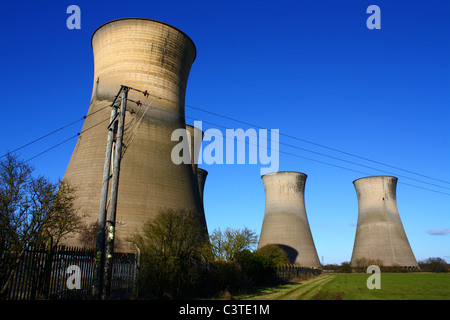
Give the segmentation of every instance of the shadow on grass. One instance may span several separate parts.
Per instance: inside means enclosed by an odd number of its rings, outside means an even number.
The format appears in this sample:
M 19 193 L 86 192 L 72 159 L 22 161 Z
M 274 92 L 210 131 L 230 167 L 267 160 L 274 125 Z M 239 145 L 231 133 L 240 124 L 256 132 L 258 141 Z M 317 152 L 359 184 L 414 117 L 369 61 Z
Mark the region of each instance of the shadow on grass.
M 234 296 L 235 299 L 251 299 L 257 297 L 265 297 L 286 291 L 290 290 L 292 286 L 295 286 L 300 285 L 304 282 L 297 281 L 294 281 L 290 282 L 285 282 L 271 286 L 266 286 L 256 287 L 242 294 Z

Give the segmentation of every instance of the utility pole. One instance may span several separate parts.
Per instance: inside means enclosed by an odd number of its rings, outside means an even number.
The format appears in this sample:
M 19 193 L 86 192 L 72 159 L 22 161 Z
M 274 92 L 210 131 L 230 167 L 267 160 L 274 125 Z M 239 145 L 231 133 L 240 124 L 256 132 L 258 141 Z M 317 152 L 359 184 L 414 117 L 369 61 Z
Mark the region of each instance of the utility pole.
M 105 259 L 105 235 L 106 217 L 109 185 L 111 166 L 111 158 L 113 150 L 113 145 L 116 128 L 116 123 L 118 115 L 116 102 L 123 91 L 125 87 L 122 86 L 115 98 L 111 106 L 111 112 L 110 123 L 108 127 L 108 132 L 106 150 L 104 167 L 102 185 L 99 211 L 97 228 L 96 239 L 94 285 L 93 283 L 92 295 L 94 299 L 101 299 L 103 294 Z
M 105 289 L 104 298 L 109 299 L 111 290 L 113 263 L 115 229 L 115 227 L 119 178 L 120 166 L 122 154 L 122 150 L 125 116 L 128 92 L 130 88 L 122 86 L 121 91 L 121 104 L 118 119 L 118 124 L 117 133 L 115 141 L 114 155 L 113 172 L 111 186 L 111 192 L 109 216 L 107 223 L 106 252 L 106 261 L 105 270 L 106 274 L 105 281 Z

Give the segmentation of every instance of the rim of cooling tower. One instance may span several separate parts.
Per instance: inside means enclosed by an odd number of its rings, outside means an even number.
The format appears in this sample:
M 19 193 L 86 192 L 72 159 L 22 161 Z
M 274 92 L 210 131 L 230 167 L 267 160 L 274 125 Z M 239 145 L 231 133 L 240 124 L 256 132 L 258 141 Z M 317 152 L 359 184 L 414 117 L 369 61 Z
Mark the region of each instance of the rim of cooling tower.
M 109 21 L 99 26 L 93 33 L 91 37 L 91 48 L 92 46 L 92 42 L 93 38 L 97 31 L 106 25 L 112 23 L 125 20 L 139 20 L 155 22 L 160 24 L 165 25 L 175 30 L 176 30 L 185 36 L 192 44 L 194 48 L 195 53 L 194 57 L 194 61 L 197 55 L 197 50 L 194 42 L 193 41 L 186 33 L 174 26 L 164 22 L 158 20 L 146 18 L 136 17 L 128 17 L 124 18 L 120 18 L 112 20 Z

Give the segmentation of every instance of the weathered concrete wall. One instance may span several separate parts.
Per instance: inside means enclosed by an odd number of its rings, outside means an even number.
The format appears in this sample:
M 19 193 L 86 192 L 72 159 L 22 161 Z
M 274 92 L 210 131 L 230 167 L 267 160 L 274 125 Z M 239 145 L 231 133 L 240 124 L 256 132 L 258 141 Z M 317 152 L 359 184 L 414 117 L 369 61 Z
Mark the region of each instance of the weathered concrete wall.
M 393 266 L 418 267 L 417 263 L 412 251 L 401 221 L 397 206 L 396 197 L 396 192 L 397 178 L 389 176 L 375 176 L 358 179 L 353 182 L 356 190 L 358 201 L 358 218 L 357 227 L 351 262 L 354 267 L 358 260 L 364 258 L 372 260 L 381 260 L 384 266 Z
M 175 165 L 171 159 L 171 149 L 179 142 L 171 140 L 171 133 L 178 128 L 185 128 L 184 108 L 186 87 L 191 66 L 196 56 L 196 49 L 193 43 L 184 33 L 173 27 L 157 21 L 142 19 L 120 19 L 105 24 L 97 29 L 92 38 L 95 70 L 91 102 L 89 108 L 89 113 L 95 112 L 107 105 L 111 104 L 121 85 L 129 86 L 162 98 L 152 102 L 153 109 L 148 110 L 132 142 L 128 147 L 121 163 L 118 198 L 116 235 L 124 244 L 127 237 L 140 230 L 145 221 L 156 216 L 163 208 L 186 209 L 203 213 L 196 176 L 191 165 Z M 78 199 L 76 203 L 81 213 L 86 215 L 86 220 L 96 222 L 98 215 L 102 176 L 104 164 L 108 121 L 98 126 L 92 127 L 110 116 L 110 108 L 106 108 L 86 118 L 83 129 L 93 128 L 80 135 L 64 177 L 76 187 Z M 140 93 L 130 90 L 129 99 L 143 102 L 142 110 L 133 116 L 139 117 L 154 97 L 145 97 Z M 128 111 L 138 111 L 138 107 L 130 101 L 127 107 Z M 132 120 L 132 113 L 126 112 L 126 124 Z M 125 131 L 125 138 L 132 133 Z
M 200 196 L 202 204 L 203 204 L 203 197 L 205 185 L 206 180 L 208 173 L 207 171 L 201 168 L 197 168 L 197 173 L 199 188 L 200 192 Z
M 207 171 L 201 168 L 197 168 L 197 180 L 199 188 L 200 198 L 200 200 L 203 212 L 203 217 L 202 217 L 204 222 L 203 222 L 205 226 L 207 225 L 205 208 L 204 203 L 204 192 L 206 180 L 208 173 Z
M 277 244 L 287 252 L 290 262 L 307 267 L 320 267 L 321 265 L 316 250 L 310 228 L 306 213 L 304 198 L 304 191 L 307 175 L 297 172 L 278 172 L 267 174 L 262 176 L 265 190 L 265 213 L 258 246 L 260 248 L 268 244 Z
M 199 154 L 201 147 L 201 142 L 203 139 L 204 135 L 203 131 L 198 128 L 191 125 L 186 124 L 186 129 L 189 134 L 189 139 L 188 137 L 190 148 L 190 157 L 193 170 L 195 178 L 197 176 L 198 160 Z M 195 139 L 198 139 L 197 144 L 195 140 Z

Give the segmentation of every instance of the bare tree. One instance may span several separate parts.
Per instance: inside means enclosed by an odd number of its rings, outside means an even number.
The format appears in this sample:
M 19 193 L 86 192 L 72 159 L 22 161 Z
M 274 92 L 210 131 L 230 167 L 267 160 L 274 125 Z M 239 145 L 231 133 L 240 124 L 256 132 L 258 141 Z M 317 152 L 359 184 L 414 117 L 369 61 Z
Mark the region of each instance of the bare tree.
M 223 233 L 219 228 L 214 230 L 210 236 L 210 240 L 212 248 L 212 251 L 216 259 L 216 260 L 229 261 L 233 261 L 236 254 L 242 251 L 247 249 L 251 249 L 257 242 L 257 236 L 255 232 L 250 230 L 246 227 L 243 229 L 237 229 L 227 228 Z
M 98 225 L 97 221 L 96 221 L 84 225 L 83 229 L 81 230 L 79 240 L 84 247 L 89 248 L 95 248 L 97 232 L 97 225 Z M 115 239 L 115 244 L 117 241 L 119 239 Z
M 4 159 L 0 161 L 0 251 L 2 258 L 0 262 L 0 276 L 3 280 L 0 290 L 0 296 L 4 294 L 16 270 L 18 264 L 26 251 L 30 247 L 43 244 L 50 238 L 53 244 L 58 244 L 62 237 L 79 230 L 81 226 L 81 218 L 76 213 L 73 203 L 74 199 L 73 190 L 66 181 L 54 183 L 41 176 L 37 177 L 32 176 L 33 169 L 31 165 L 21 160 L 15 155 L 7 154 Z
M 98 223 L 97 221 L 93 221 L 93 222 L 83 224 L 81 229 L 79 232 L 79 237 L 78 239 L 83 247 L 92 249 L 96 247 L 97 228 Z M 114 243 L 114 247 L 116 252 L 125 248 L 126 245 L 130 245 L 129 244 L 126 240 L 124 244 L 121 238 L 117 237 L 115 237 Z
M 78 233 L 82 231 L 84 226 L 83 221 L 83 217 L 78 214 L 74 204 L 75 198 L 75 189 L 71 187 L 66 180 L 62 180 L 59 184 L 58 191 L 54 194 L 52 204 L 49 209 L 45 226 L 47 235 L 51 237 L 54 245 L 58 245 L 62 239 L 73 237 L 75 233 Z

